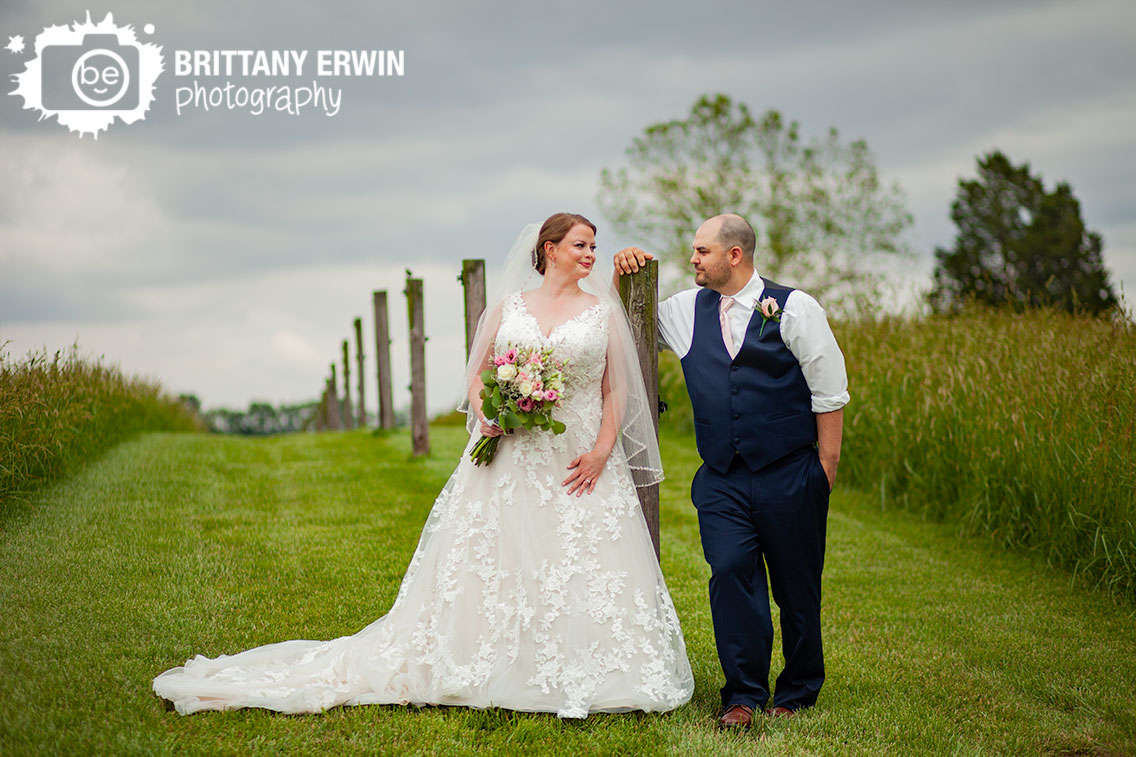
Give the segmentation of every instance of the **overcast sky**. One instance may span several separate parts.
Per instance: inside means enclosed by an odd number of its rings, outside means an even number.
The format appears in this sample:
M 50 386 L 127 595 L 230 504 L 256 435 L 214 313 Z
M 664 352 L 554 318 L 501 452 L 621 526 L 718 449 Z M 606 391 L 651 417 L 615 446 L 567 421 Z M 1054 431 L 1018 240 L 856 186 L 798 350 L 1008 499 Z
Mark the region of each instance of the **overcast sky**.
M 1045 178 L 1072 184 L 1089 226 L 1104 235 L 1106 264 L 1131 301 L 1136 291 L 1136 7 L 1130 0 L 1087 2 L 702 2 L 602 3 L 322 2 L 162 3 L 120 0 L 104 7 L 54 0 L 2 0 L 0 46 L 20 34 L 29 46 L 21 55 L 0 49 L 0 70 L 6 81 L 34 57 L 33 40 L 44 27 L 113 13 L 115 22 L 135 26 L 141 41 L 161 44 L 167 62 L 146 119 L 80 139 L 53 119 L 42 121 L 16 97 L 0 97 L 0 339 L 13 357 L 42 346 L 52 351 L 77 341 L 84 351 L 161 380 L 172 393 L 195 392 L 207 407 L 314 399 L 356 316 L 365 316 L 369 405 L 374 408 L 372 289 L 390 290 L 397 404 L 408 404 L 404 268 L 425 277 L 431 414 L 453 405 L 464 347 L 458 274 L 462 257 L 485 257 L 492 269 L 523 225 L 560 210 L 581 211 L 598 223 L 601 256 L 635 241 L 610 232 L 594 200 L 601 168 L 621 166 L 627 145 L 647 124 L 684 116 L 701 93 L 724 92 L 759 112 L 774 107 L 812 136 L 835 126 L 844 138 L 866 138 L 885 177 L 900 183 L 915 219 L 910 243 L 921 254 L 910 275 L 925 280 L 934 247 L 952 242 L 949 209 L 959 177 L 975 174 L 975 157 L 998 147 Z M 194 78 L 173 76 L 172 53 L 176 50 L 403 50 L 405 76 L 319 80 L 344 94 L 337 115 L 188 109 L 177 115 L 174 91 Z M 291 80 L 201 79 L 202 84 L 312 85 L 314 70 Z

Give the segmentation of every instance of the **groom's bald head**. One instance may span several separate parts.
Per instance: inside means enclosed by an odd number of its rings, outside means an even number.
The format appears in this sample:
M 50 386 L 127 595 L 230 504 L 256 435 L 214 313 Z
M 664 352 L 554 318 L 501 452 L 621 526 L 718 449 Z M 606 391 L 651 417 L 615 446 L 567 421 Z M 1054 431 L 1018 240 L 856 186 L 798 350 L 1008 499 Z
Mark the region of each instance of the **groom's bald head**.
M 694 267 L 696 284 L 731 296 L 739 291 L 750 279 L 754 271 L 753 260 L 756 244 L 754 230 L 742 217 L 732 214 L 724 214 L 709 219 L 702 223 L 696 232 L 692 246 L 693 252 L 690 262 Z
M 736 246 L 740 248 L 743 255 L 748 261 L 752 262 L 756 246 L 756 235 L 751 225 L 739 215 L 733 214 L 723 214 L 708 219 L 703 225 L 709 231 L 709 224 L 718 224 L 716 240 L 726 251 Z

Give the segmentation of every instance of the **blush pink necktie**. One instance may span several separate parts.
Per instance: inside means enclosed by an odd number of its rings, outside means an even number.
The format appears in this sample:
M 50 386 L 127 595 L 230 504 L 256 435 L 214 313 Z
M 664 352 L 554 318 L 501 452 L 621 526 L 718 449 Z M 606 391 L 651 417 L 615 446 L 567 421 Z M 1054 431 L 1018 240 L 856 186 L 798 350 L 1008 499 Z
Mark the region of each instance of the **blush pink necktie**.
M 725 347 L 732 358 L 736 356 L 731 332 L 728 319 L 727 312 L 733 305 L 735 301 L 734 298 L 727 296 L 722 296 L 720 302 L 720 323 L 722 336 Z

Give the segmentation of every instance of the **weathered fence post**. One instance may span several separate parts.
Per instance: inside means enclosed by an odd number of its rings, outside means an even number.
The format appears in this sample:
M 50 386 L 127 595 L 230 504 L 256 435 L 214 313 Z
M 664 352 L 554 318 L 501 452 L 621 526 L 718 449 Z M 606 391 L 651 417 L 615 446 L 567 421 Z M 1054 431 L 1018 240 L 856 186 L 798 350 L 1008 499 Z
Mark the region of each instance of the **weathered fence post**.
M 341 408 L 337 388 L 337 375 L 334 361 L 331 365 L 331 377 L 328 379 L 327 390 L 329 409 L 328 418 L 328 425 L 331 430 L 339 430 L 342 428 L 341 417 Z
M 484 259 L 464 259 L 462 263 L 462 273 L 459 280 L 463 283 L 465 298 L 466 354 L 468 359 L 473 345 L 473 340 L 480 318 L 486 307 L 485 266 Z
M 408 304 L 408 316 L 410 343 L 411 385 L 411 413 L 413 448 L 413 455 L 426 455 L 429 451 L 428 425 L 426 403 L 425 358 L 424 350 L 426 339 L 424 331 L 423 280 L 411 278 L 411 272 L 407 268 L 406 293 Z
M 380 428 L 389 429 L 394 427 L 394 418 L 392 400 L 389 325 L 387 295 L 385 290 L 373 291 L 373 300 L 376 329 L 376 355 L 378 382 L 379 414 L 378 424 Z
M 345 338 L 342 342 L 342 353 L 344 388 L 343 403 L 343 428 L 350 431 L 354 426 L 354 417 L 352 407 L 350 377 L 349 342 Z
M 357 427 L 362 428 L 366 427 L 366 415 L 364 399 L 364 360 L 362 326 L 362 318 L 355 318 L 353 322 L 355 333 L 358 385 Z
M 658 432 L 658 369 L 657 328 L 658 266 L 657 260 L 649 260 L 637 273 L 620 276 L 620 295 L 628 314 L 646 389 L 649 411 L 652 415 L 656 436 Z M 642 510 L 658 557 L 660 553 L 659 508 L 659 485 L 655 484 L 637 489 Z M 632 470 L 633 478 L 640 475 L 638 471 Z
M 321 394 L 321 398 L 317 407 L 314 425 L 316 431 L 324 431 L 327 427 L 327 397 L 326 382 Z

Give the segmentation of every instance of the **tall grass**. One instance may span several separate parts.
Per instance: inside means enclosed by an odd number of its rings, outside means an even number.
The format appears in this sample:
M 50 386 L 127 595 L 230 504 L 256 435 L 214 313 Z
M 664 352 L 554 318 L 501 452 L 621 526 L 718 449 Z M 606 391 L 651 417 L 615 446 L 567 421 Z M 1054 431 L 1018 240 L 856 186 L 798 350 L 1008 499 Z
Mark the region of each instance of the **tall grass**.
M 1136 602 L 1136 332 L 1131 323 L 1044 311 L 1018 313 L 974 309 L 957 316 L 838 323 L 833 326 L 846 358 L 852 402 L 846 409 L 840 481 L 878 492 L 881 506 L 901 506 L 938 520 L 956 522 L 964 532 L 987 534 L 1005 546 L 1029 551 Z M 689 405 L 675 359 L 661 362 L 661 392 L 672 408 L 664 422 L 678 430 L 690 429 Z
M 119 368 L 81 356 L 76 346 L 50 356 L 45 352 L 31 353 L 18 362 L 12 360 L 0 344 L 0 503 L 25 492 L 140 432 L 154 430 L 201 430 L 201 422 L 180 402 L 166 395 L 155 381 L 124 375 Z
M 61 484 L 35 496 L 35 515 L 0 533 L 0 749 L 2 755 L 472 755 L 619 755 L 683 757 L 786 755 L 1135 755 L 1136 627 L 1131 613 L 1094 594 L 1076 593 L 1034 561 L 954 539 L 951 530 L 876 506 L 864 491 L 837 490 L 828 530 L 824 616 L 826 680 L 817 709 L 789 719 L 758 718 L 750 733 L 723 733 L 716 728 L 721 680 L 706 589 L 708 571 L 687 486 L 699 462 L 688 437 L 662 436 L 667 477 L 660 489 L 663 571 L 679 617 L 696 684 L 693 701 L 669 714 L 597 714 L 579 722 L 497 709 L 379 706 L 336 708 L 320 716 L 284 716 L 258 709 L 184 716 L 165 711 L 149 685 L 154 675 L 198 653 L 211 656 L 287 639 L 328 639 L 355 632 L 390 608 L 435 497 L 448 478 L 468 438 L 462 427 L 431 427 L 431 455 L 412 459 L 409 430 L 249 437 L 152 433 L 119 446 Z

